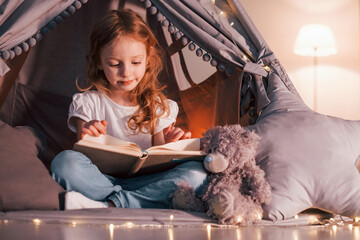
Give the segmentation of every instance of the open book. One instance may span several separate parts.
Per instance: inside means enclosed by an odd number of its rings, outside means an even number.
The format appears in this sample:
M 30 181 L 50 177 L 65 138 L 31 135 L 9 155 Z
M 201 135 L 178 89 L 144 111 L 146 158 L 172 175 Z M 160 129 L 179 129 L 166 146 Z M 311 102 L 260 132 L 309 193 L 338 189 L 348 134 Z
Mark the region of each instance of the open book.
M 97 137 L 85 135 L 83 139 L 76 142 L 73 149 L 82 153 L 89 157 L 102 173 L 117 177 L 128 177 L 136 175 L 140 175 L 158 172 L 170 169 L 181 163 L 191 160 L 204 160 L 204 152 L 200 151 L 200 138 L 187 139 L 162 145 L 151 147 L 143 151 L 136 143 L 126 141 L 107 135 L 101 135 Z

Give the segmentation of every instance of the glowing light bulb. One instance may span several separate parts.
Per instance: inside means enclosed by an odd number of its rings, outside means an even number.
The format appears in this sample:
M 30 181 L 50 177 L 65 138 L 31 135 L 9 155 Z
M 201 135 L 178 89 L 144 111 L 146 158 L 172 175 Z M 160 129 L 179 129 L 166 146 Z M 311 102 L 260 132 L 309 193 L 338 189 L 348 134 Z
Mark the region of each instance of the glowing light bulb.
M 354 221 L 357 223 L 360 221 L 360 217 L 355 217 Z
M 131 222 L 127 222 L 126 225 L 127 228 L 131 228 L 135 225 Z
M 269 72 L 271 70 L 270 67 L 265 65 L 264 68 L 265 70 Z
M 316 224 L 314 223 L 318 222 L 318 219 L 314 216 L 311 216 L 310 219 L 310 223 L 312 224 Z
M 33 219 L 33 223 L 37 225 L 39 225 L 41 222 L 41 220 L 39 219 Z
M 77 225 L 76 221 L 73 221 L 72 224 L 72 226 L 76 226 Z
M 170 225 L 172 225 L 172 220 L 173 222 L 174 216 L 172 215 L 170 215 L 169 219 L 170 217 Z
M 234 24 L 234 22 L 231 22 L 230 25 L 233 26 Z
M 294 216 L 295 220 L 298 220 L 299 216 L 297 215 Z

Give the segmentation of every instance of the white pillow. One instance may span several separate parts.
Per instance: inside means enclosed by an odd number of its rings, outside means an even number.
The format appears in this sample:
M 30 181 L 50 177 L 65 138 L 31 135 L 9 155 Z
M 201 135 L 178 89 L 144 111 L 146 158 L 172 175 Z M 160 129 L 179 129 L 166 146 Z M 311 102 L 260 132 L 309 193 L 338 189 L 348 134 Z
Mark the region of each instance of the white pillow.
M 261 138 L 257 148 L 256 161 L 265 172 L 272 189 L 272 201 L 264 207 L 264 217 L 274 221 L 290 218 L 304 210 L 313 207 L 349 217 L 360 216 L 360 175 L 356 167 L 356 162 L 360 154 L 360 121 L 350 121 L 323 115 L 315 112 L 308 108 L 302 101 L 288 90 L 276 74 L 271 74 L 269 79 L 268 96 L 271 102 L 263 111 L 256 125 L 245 127 L 250 130 L 254 130 Z

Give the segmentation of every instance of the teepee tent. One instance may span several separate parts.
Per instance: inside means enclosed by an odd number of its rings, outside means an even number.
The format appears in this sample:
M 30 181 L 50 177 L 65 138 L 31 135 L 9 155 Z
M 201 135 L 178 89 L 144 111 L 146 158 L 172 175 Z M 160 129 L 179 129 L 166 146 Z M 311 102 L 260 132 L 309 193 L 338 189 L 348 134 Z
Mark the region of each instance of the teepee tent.
M 0 130 L 7 133 L 0 140 L 14 148 L 12 141 L 16 144 L 26 144 L 26 139 L 13 139 L 13 129 L 5 128 L 2 121 L 11 126 L 30 126 L 46 138 L 47 146 L 42 158 L 47 168 L 55 154 L 65 149 L 72 149 L 76 136 L 68 130 L 66 122 L 71 97 L 78 91 L 75 82 L 86 85 L 86 55 L 89 49 L 89 35 L 93 26 L 109 9 L 132 8 L 146 19 L 166 53 L 166 66 L 160 77 L 160 81 L 167 86 L 166 94 L 180 106 L 177 124 L 184 129 L 190 130 L 195 137 L 200 137 L 205 130 L 216 125 L 239 124 L 262 135 L 254 158 L 263 169 L 273 190 L 271 203 L 264 208 L 264 216 L 272 220 L 289 218 L 307 208 L 314 207 L 353 217 L 360 214 L 360 192 L 358 171 L 355 166 L 359 161 L 360 121 L 348 121 L 315 113 L 304 104 L 285 71 L 244 10 L 239 0 L 132 0 L 124 1 L 118 0 L 32 1 L 16 0 L 12 1 L 0 0 Z M 0 157 L 0 163 L 7 166 L 0 171 L 0 210 L 7 208 L 1 206 L 10 203 L 9 210 L 49 208 L 41 200 L 37 206 L 17 205 L 13 198 L 19 193 L 9 194 L 15 188 L 6 182 L 15 182 L 8 173 L 15 162 L 11 160 L 12 154 L 22 154 L 15 150 L 5 159 Z M 53 203 L 58 208 L 57 192 L 51 195 Z M 46 193 L 52 189 L 47 184 L 42 184 Z
M 270 74 L 278 74 L 291 92 L 298 95 L 284 70 L 244 10 L 239 1 L 234 0 L 160 1 L 156 0 L 110 1 L 87 0 L 65 1 L 2 1 L 1 6 L 2 12 L 0 16 L 0 44 L 2 85 L 1 89 L 1 118 L 12 126 L 21 125 L 28 125 L 40 130 L 46 135 L 50 154 L 47 158 L 48 163 L 56 152 L 72 146 L 74 137 L 67 131 L 66 123 L 67 109 L 72 96 L 76 91 L 75 80 L 85 84 L 86 56 L 89 46 L 88 38 L 93 25 L 107 10 L 125 7 L 134 9 L 143 15 L 157 36 L 167 55 L 166 68 L 159 79 L 165 84 L 168 97 L 177 101 L 180 107 L 178 125 L 193 132 L 193 136 L 199 137 L 206 129 L 215 125 L 238 123 L 245 125 L 254 124 L 260 111 L 269 103 L 266 91 L 267 79 Z M 194 79 L 189 72 L 189 66 L 199 63 L 211 69 L 209 75 L 200 79 Z

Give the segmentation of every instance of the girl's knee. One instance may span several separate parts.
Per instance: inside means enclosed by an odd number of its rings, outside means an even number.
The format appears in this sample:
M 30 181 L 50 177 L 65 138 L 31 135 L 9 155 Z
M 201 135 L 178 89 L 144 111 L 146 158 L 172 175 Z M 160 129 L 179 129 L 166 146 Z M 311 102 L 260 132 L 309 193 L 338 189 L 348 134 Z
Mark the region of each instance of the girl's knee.
M 178 166 L 179 169 L 184 170 L 190 173 L 195 173 L 197 174 L 202 173 L 206 175 L 206 170 L 204 166 L 202 161 L 188 161 Z
M 89 159 L 87 157 L 79 152 L 71 150 L 66 150 L 61 152 L 53 159 L 53 160 L 51 164 L 51 172 L 53 177 L 56 176 L 62 178 L 66 177 L 67 176 L 71 176 L 77 172 L 78 172 L 79 168 L 81 168 L 82 162 L 86 161 Z
M 193 187 L 196 187 L 205 183 L 207 179 L 207 172 L 204 167 L 202 161 L 190 161 L 180 165 L 183 177 L 187 180 L 185 181 L 189 182 Z

